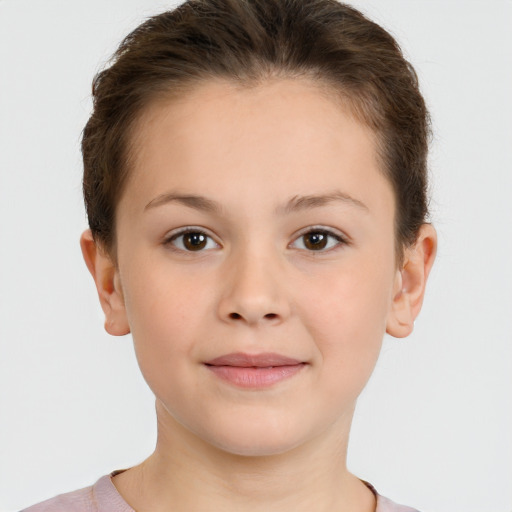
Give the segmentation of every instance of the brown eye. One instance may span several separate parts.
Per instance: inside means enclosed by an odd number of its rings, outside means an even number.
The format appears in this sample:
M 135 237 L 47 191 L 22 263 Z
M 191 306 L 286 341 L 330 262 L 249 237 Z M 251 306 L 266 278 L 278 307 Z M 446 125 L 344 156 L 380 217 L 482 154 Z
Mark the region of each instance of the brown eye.
M 205 233 L 200 231 L 183 231 L 172 236 L 165 244 L 177 249 L 188 252 L 198 252 L 207 249 L 217 248 L 218 246 L 212 238 Z
M 319 250 L 324 249 L 327 245 L 328 239 L 328 235 L 324 233 L 320 232 L 311 232 L 303 236 L 304 245 L 307 249 L 312 250 Z
M 326 252 L 332 249 L 334 249 L 347 243 L 345 239 L 340 235 L 329 230 L 317 229 L 311 229 L 310 231 L 303 234 L 296 239 L 290 246 L 307 251 Z
M 204 234 L 200 233 L 186 233 L 183 237 L 183 244 L 187 250 L 194 251 L 200 250 L 205 247 L 207 242 L 207 238 Z

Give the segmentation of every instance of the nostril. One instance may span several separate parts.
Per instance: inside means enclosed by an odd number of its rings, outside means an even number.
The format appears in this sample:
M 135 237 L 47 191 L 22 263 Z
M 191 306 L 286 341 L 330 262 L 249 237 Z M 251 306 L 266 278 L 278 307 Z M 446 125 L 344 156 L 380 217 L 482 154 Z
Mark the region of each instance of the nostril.
M 242 318 L 242 315 L 239 314 L 235 312 L 233 312 L 229 314 L 229 318 L 232 319 L 237 320 Z M 267 313 L 269 314 L 265 314 L 264 317 L 265 319 L 272 320 L 278 317 L 278 315 L 274 313 Z

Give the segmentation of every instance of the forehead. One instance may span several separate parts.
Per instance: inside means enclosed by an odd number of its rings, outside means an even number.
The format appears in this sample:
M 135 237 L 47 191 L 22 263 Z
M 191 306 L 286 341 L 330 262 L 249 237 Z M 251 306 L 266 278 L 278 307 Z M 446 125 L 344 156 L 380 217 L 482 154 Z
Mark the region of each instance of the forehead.
M 330 191 L 334 188 L 345 190 L 367 188 L 362 195 L 371 195 L 372 188 L 390 187 L 380 171 L 375 132 L 356 119 L 331 89 L 308 80 L 290 79 L 274 79 L 252 87 L 241 86 L 227 81 L 206 82 L 192 88 L 189 93 L 178 98 L 162 98 L 152 102 L 140 117 L 133 134 L 133 163 L 129 188 L 136 189 L 138 197 L 150 198 L 171 189 L 187 189 L 194 187 L 221 193 L 237 190 L 238 196 L 268 198 L 274 195 L 302 195 Z M 374 190 L 373 200 L 379 200 L 380 191 Z

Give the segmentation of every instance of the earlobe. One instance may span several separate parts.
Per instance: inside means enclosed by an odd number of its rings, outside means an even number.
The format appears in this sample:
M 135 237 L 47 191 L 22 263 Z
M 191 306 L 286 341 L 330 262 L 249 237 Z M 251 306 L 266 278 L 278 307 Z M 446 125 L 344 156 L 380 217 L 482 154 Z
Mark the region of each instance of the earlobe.
M 105 329 L 109 334 L 119 336 L 128 334 L 130 330 L 127 318 L 122 288 L 118 270 L 109 255 L 94 241 L 91 230 L 86 230 L 82 235 L 80 239 L 80 244 L 85 263 L 95 282 L 101 306 L 105 315 Z
M 421 309 L 425 292 L 426 282 L 434 261 L 437 247 L 437 237 L 435 229 L 429 224 L 424 224 L 420 228 L 416 242 L 405 250 L 404 257 L 404 263 L 401 269 L 397 271 L 391 307 L 387 321 L 386 332 L 392 336 L 400 338 L 408 336 L 414 328 L 414 322 Z

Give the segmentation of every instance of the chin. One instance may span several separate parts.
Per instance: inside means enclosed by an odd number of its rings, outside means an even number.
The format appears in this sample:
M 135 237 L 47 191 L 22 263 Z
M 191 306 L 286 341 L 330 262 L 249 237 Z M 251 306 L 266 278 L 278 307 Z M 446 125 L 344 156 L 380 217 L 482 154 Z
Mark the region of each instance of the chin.
M 256 423 L 239 422 L 234 428 L 222 429 L 221 431 L 217 431 L 218 435 L 212 435 L 215 431 L 210 430 L 208 435 L 204 440 L 222 451 L 233 455 L 247 457 L 268 457 L 282 454 L 287 452 L 306 442 L 308 437 L 305 432 L 292 432 L 286 425 L 270 424 L 262 419 Z

